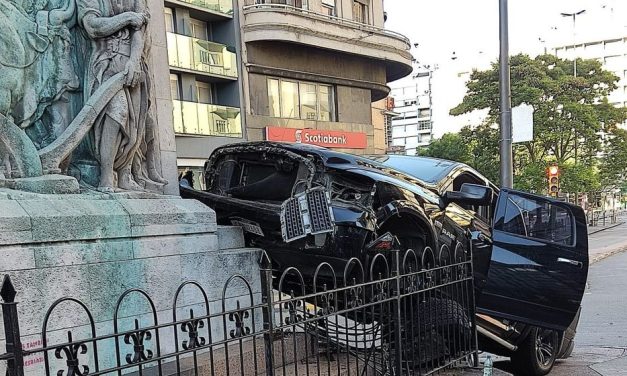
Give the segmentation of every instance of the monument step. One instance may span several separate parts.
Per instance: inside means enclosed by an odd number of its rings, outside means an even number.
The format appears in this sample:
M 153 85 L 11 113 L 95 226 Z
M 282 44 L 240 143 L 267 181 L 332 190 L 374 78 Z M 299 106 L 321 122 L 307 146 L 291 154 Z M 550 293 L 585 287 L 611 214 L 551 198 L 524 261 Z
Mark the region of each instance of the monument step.
M 242 228 L 238 226 L 224 226 L 220 225 L 217 230 L 219 247 L 217 247 L 221 250 L 232 249 L 245 248 L 245 242 Z

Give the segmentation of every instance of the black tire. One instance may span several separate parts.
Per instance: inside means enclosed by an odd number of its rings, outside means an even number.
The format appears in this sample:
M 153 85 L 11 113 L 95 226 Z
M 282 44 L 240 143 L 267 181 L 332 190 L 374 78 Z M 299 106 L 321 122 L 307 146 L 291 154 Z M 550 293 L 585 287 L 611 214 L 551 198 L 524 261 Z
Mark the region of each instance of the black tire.
M 513 353 L 511 357 L 512 369 L 515 375 L 520 376 L 542 376 L 548 374 L 552 369 L 559 350 L 559 336 L 557 331 L 533 327 L 525 339 L 519 346 L 516 352 Z
M 403 332 L 404 344 L 404 359 L 408 360 L 408 364 L 412 364 L 416 367 L 431 362 L 433 366 L 452 356 L 457 357 L 467 350 L 465 345 L 471 344 L 472 327 L 471 322 L 460 304 L 452 300 L 444 298 L 432 298 L 415 306 L 418 314 L 414 316 L 413 328 L 411 332 Z M 403 325 L 404 329 L 410 327 Z
M 453 300 L 444 298 L 432 298 L 418 305 L 418 311 L 421 328 L 432 328 L 439 329 L 449 327 L 454 327 L 463 330 L 471 330 L 471 323 L 462 306 Z

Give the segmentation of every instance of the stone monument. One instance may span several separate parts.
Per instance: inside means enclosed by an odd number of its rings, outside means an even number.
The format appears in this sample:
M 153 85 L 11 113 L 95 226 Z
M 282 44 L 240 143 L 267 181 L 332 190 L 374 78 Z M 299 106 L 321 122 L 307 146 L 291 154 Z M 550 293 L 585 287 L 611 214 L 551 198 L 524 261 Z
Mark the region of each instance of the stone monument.
M 3 53 L 0 61 L 0 115 L 0 180 L 5 187 L 42 193 L 78 193 L 79 182 L 103 192 L 113 192 L 117 190 L 162 192 L 167 181 L 160 174 L 159 134 L 153 114 L 152 72 L 149 68 L 150 47 L 149 14 L 145 1 L 53 0 L 35 3 L 3 0 L 0 4 L 0 25 L 4 31 L 0 36 L 0 45 Z
M 177 284 L 189 279 L 199 280 L 207 287 L 221 285 L 230 274 L 247 270 L 253 279 L 259 275 L 254 270 L 256 251 L 243 249 L 242 230 L 216 227 L 215 212 L 198 202 L 178 198 L 174 144 L 169 84 L 163 78 L 168 77 L 163 17 L 151 18 L 149 9 L 162 9 L 163 3 L 156 0 L 114 0 L 0 0 L 0 182 L 0 274 L 10 274 L 17 287 L 26 344 L 38 340 L 40 327 L 46 308 L 58 297 L 71 296 L 85 301 L 104 328 L 111 324 L 112 307 L 123 290 L 133 287 L 146 289 L 160 303 L 158 308 L 167 314 Z M 162 73 L 154 75 L 155 66 Z

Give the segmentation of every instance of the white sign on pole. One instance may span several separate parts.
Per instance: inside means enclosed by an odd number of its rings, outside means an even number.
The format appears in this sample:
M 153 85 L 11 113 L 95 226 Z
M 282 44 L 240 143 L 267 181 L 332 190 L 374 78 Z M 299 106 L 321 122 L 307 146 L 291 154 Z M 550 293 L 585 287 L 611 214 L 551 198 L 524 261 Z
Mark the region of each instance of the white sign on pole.
M 533 141 L 533 114 L 534 110 L 533 106 L 523 103 L 516 107 L 512 108 L 512 139 L 513 143 Z

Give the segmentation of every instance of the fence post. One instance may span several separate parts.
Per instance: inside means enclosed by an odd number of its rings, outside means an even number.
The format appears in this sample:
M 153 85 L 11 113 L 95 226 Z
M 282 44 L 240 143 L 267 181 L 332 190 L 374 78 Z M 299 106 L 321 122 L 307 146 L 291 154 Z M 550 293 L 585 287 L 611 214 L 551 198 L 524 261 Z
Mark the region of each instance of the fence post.
M 261 283 L 262 301 L 264 305 L 263 312 L 264 341 L 266 376 L 274 376 L 274 349 L 273 345 L 274 317 L 273 294 L 272 271 L 272 263 L 267 253 L 263 250 L 260 263 L 261 275 Z
M 396 289 L 395 294 L 396 298 L 394 301 L 394 314 L 393 318 L 396 323 L 394 326 L 395 336 L 394 334 L 395 346 L 395 357 L 396 375 L 402 375 L 402 356 L 401 325 L 402 321 L 401 304 L 401 283 L 400 260 L 400 252 L 397 248 L 392 251 L 393 261 L 394 262 L 392 274 L 396 282 Z
M 17 309 L 17 304 L 15 301 L 16 291 L 9 276 L 5 274 L 0 292 L 3 319 L 5 332 L 6 348 L 6 352 L 9 357 L 7 361 L 7 376 L 23 376 L 24 372 L 23 351 L 22 347 Z

